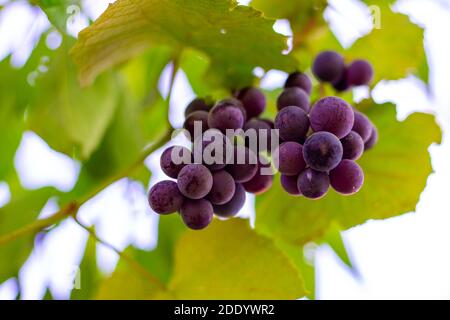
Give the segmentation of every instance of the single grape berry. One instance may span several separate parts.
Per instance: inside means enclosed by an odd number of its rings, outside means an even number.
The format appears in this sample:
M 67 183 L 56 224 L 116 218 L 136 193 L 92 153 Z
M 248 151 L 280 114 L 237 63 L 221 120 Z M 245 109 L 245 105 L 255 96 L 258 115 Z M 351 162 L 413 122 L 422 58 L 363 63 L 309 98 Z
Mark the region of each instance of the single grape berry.
M 326 97 L 316 102 L 310 114 L 310 121 L 312 129 L 316 132 L 321 131 L 326 131 L 335 135 L 340 139 L 346 136 L 352 129 L 354 122 L 354 112 L 351 106 L 345 101 L 337 97 Z
M 364 180 L 364 174 L 362 169 L 357 163 L 350 160 L 342 160 L 342 162 L 334 169 L 329 174 L 331 186 L 338 192 L 345 195 L 349 195 L 354 194 L 360 190 L 363 184 Z
M 243 128 L 249 135 L 245 135 L 245 145 L 254 152 L 256 153 L 270 149 L 271 143 L 271 129 L 272 129 L 268 123 L 262 120 L 254 118 L 246 122 Z M 249 141 L 252 136 L 248 130 L 254 130 L 254 138 L 256 137 L 255 141 Z
M 210 191 L 212 187 L 213 181 L 212 175 L 210 171 L 204 166 L 200 164 L 190 164 L 182 168 L 178 176 L 178 187 L 181 193 L 185 196 L 191 199 L 199 199 L 205 197 Z
M 275 119 L 275 129 L 279 129 L 279 136 L 285 141 L 294 141 L 298 142 L 302 141 L 305 137 L 309 129 L 310 121 L 308 115 L 301 108 L 294 106 L 289 106 L 279 111 Z
M 304 90 L 308 95 L 311 94 L 312 86 L 311 80 L 310 79 L 306 74 L 299 72 L 294 72 L 289 75 L 286 81 L 284 86 L 285 88 L 292 87 L 297 87 Z
M 332 82 L 332 85 L 335 90 L 339 92 L 343 92 L 346 91 L 351 88 L 351 86 L 348 80 L 348 70 L 349 69 L 345 68 L 342 73 L 340 77 L 336 80 Z
M 375 126 L 372 129 L 372 131 L 370 137 L 367 141 L 364 146 L 364 151 L 370 150 L 376 144 L 378 140 L 378 131 Z
M 341 140 L 342 145 L 343 149 L 343 159 L 347 159 L 355 161 L 356 160 L 360 158 L 364 151 L 364 143 L 360 135 L 354 131 L 351 131 L 347 136 L 342 139 Z
M 235 188 L 235 192 L 232 199 L 228 202 L 222 205 L 214 205 L 214 213 L 218 216 L 227 218 L 235 216 L 241 210 L 245 203 L 246 195 L 244 187 L 240 184 L 236 184 Z
M 226 129 L 240 129 L 244 126 L 245 118 L 242 109 L 235 105 L 228 102 L 223 102 L 223 101 L 215 105 L 210 112 L 208 118 L 208 124 L 209 128 L 215 128 L 219 130 L 224 133 L 226 132 Z
M 184 198 L 178 189 L 177 183 L 169 180 L 165 180 L 157 183 L 150 189 L 148 197 L 149 204 L 153 211 L 159 214 L 169 214 L 178 211 L 184 202 Z
M 277 100 L 277 107 L 279 111 L 286 107 L 291 106 L 296 106 L 302 108 L 308 114 L 310 107 L 310 99 L 308 94 L 303 90 L 297 87 L 290 87 L 285 89 L 280 95 Z
M 322 131 L 323 132 L 317 132 L 308 137 L 303 146 L 303 154 L 304 160 L 309 167 L 317 171 L 326 172 L 333 169 L 341 162 L 343 154 L 343 148 L 339 139 L 331 133 Z
M 303 149 L 302 145 L 296 142 L 290 142 L 284 142 L 279 146 L 277 151 L 273 156 L 273 160 L 275 167 L 279 170 L 281 174 L 285 175 L 290 176 L 298 175 L 306 166 L 303 156 Z
M 184 166 L 192 162 L 192 155 L 189 149 L 181 146 L 173 146 L 166 149 L 162 154 L 160 160 L 160 165 L 163 172 L 168 176 L 172 178 L 176 179 L 179 173 Z
M 191 141 L 195 139 L 194 133 L 195 135 L 195 125 L 200 126 L 201 124 L 201 130 L 198 130 L 200 134 L 204 132 L 209 128 L 208 125 L 208 112 L 204 111 L 195 111 L 188 115 L 183 125 L 183 128 L 189 132 Z
M 309 168 L 300 173 L 298 178 L 297 183 L 299 190 L 304 197 L 311 199 L 318 199 L 323 197 L 327 192 L 329 188 L 330 183 L 329 178 L 327 173 L 323 172 L 316 171 L 310 168 Z
M 298 187 L 297 181 L 298 181 L 298 175 L 292 176 L 281 175 L 280 181 L 282 186 L 285 191 L 294 196 L 298 196 L 302 195 Z
M 372 66 L 368 61 L 364 60 L 354 60 L 348 68 L 348 81 L 350 85 L 357 86 L 370 84 L 373 77 L 373 70 Z
M 272 185 L 273 181 L 273 175 L 274 173 L 269 162 L 267 160 L 265 163 L 259 162 L 258 164 L 258 168 L 257 172 L 253 178 L 247 182 L 243 183 L 243 186 L 247 192 L 255 194 L 261 194 L 269 190 Z M 264 168 L 267 169 L 268 170 L 264 170 Z
M 272 119 L 263 118 L 259 120 L 263 121 L 268 124 L 271 128 L 272 129 L 274 129 L 274 121 L 270 120 Z
M 342 56 L 336 52 L 332 51 L 324 51 L 319 54 L 314 60 L 312 70 L 315 76 L 320 80 L 324 82 L 330 82 L 337 81 L 341 75 L 344 70 L 345 66 L 344 60 Z
M 247 148 L 243 146 L 234 146 L 234 152 L 233 163 L 227 165 L 226 169 L 232 176 L 237 183 L 241 183 L 246 182 L 253 178 L 257 172 L 258 166 L 257 157 L 255 153 Z
M 195 99 L 189 103 L 185 110 L 185 118 L 186 118 L 192 113 L 196 111 L 204 111 L 209 112 L 212 107 L 213 107 L 213 103 L 211 99 L 207 98 L 203 99 L 204 98 L 197 98 Z
M 213 212 L 214 212 L 212 204 L 208 201 L 204 199 L 193 200 L 191 199 L 186 199 L 182 206 L 181 205 L 180 214 L 185 225 L 191 229 L 195 230 L 199 230 L 203 229 L 208 226 L 211 222 L 213 218 Z
M 364 142 L 365 142 L 369 139 L 372 132 L 373 125 L 372 124 L 368 117 L 362 113 L 358 111 L 354 112 L 354 124 L 352 130 L 356 132 L 360 135 Z
M 266 107 L 266 99 L 264 94 L 259 90 L 252 87 L 248 87 L 241 90 L 237 92 L 237 98 L 242 102 L 243 106 L 246 111 L 246 114 L 248 119 L 259 116 L 262 112 L 263 113 Z
M 235 182 L 232 176 L 226 171 L 222 170 L 222 171 L 215 172 L 212 174 L 213 178 L 213 184 L 211 190 L 207 196 L 207 199 L 214 205 L 219 205 L 224 204 L 231 200 L 235 192 Z

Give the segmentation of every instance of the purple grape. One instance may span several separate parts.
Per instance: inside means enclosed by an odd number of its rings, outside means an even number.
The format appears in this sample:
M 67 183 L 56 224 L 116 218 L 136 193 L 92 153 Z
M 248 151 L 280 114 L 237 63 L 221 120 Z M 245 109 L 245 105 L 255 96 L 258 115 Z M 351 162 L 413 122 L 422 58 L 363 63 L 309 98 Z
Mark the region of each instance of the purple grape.
M 236 98 L 232 97 L 221 100 L 216 104 L 219 105 L 232 105 L 240 109 L 242 113 L 244 116 L 244 124 L 248 117 L 246 111 L 241 101 Z
M 273 181 L 273 176 L 274 172 L 270 169 L 270 175 L 269 172 L 262 172 L 261 169 L 264 168 L 270 168 L 270 163 L 267 162 L 264 164 L 260 162 L 258 164 L 258 169 L 256 175 L 250 180 L 244 183 L 243 182 L 243 186 L 247 192 L 255 194 L 261 194 L 269 190 L 272 185 Z
M 359 159 L 364 151 L 364 143 L 360 135 L 354 131 L 351 131 L 347 136 L 342 139 L 341 138 L 341 142 L 343 147 L 343 159 L 355 160 Z
M 298 142 L 304 139 L 309 129 L 310 122 L 307 114 L 301 108 L 294 106 L 289 106 L 279 111 L 275 119 L 275 129 L 279 129 L 279 136 L 285 141 L 294 141 Z
M 213 107 L 213 102 L 209 99 L 197 98 L 195 99 L 189 103 L 185 110 L 185 118 L 186 118 L 192 113 L 196 111 L 204 111 L 209 112 L 212 107 Z
M 228 202 L 222 205 L 214 205 L 214 211 L 217 216 L 224 217 L 232 217 L 239 213 L 245 203 L 246 195 L 244 187 L 240 184 L 236 184 L 235 188 L 235 192 L 232 199 Z
M 284 86 L 285 88 L 292 87 L 297 87 L 305 91 L 308 95 L 311 94 L 312 84 L 310 79 L 306 74 L 299 72 L 294 72 L 289 75 L 286 81 Z
M 280 181 L 282 186 L 285 191 L 294 196 L 299 196 L 302 194 L 301 193 L 298 188 L 297 179 L 298 181 L 298 175 L 292 176 L 281 175 Z
M 234 146 L 234 152 L 233 163 L 227 165 L 226 169 L 232 176 L 237 183 L 241 183 L 246 182 L 253 178 L 257 172 L 258 166 L 257 157 L 254 152 L 243 146 Z
M 344 60 L 342 56 L 336 52 L 332 51 L 324 51 L 318 55 L 313 63 L 312 71 L 316 77 L 320 80 L 324 82 L 331 82 L 336 81 L 340 78 L 345 66 Z
M 160 160 L 160 165 L 163 172 L 168 176 L 172 178 L 176 179 L 179 173 L 184 166 L 192 162 L 192 155 L 189 149 L 181 146 L 173 146 L 166 149 L 162 154 Z M 173 157 L 179 157 L 180 162 L 178 160 L 176 165 L 172 159 L 176 159 Z M 188 159 L 190 161 L 184 161 Z
M 264 118 L 259 120 L 263 121 L 268 124 L 271 128 L 272 129 L 274 129 L 274 121 L 273 121 L 270 119 L 268 119 Z
M 256 150 L 253 150 L 249 139 L 246 135 L 245 139 L 245 143 L 246 147 L 250 148 L 252 151 L 256 153 L 270 149 L 271 143 L 271 128 L 268 123 L 262 120 L 254 118 L 248 121 L 247 121 L 243 128 L 244 131 L 251 130 L 255 130 L 256 138 Z M 261 142 L 260 135 L 266 137 L 266 145 L 262 147 L 260 144 Z
M 277 100 L 277 107 L 279 111 L 286 107 L 291 106 L 296 106 L 302 108 L 308 114 L 310 107 L 310 99 L 308 94 L 303 90 L 297 87 L 291 87 L 285 89 L 280 95 Z
M 217 103 L 212 109 L 209 114 L 208 119 L 208 124 L 209 128 L 215 128 L 225 133 L 227 129 L 240 129 L 244 126 L 245 118 L 243 111 L 235 105 L 228 102 L 222 102 Z
M 308 137 L 303 147 L 303 154 L 304 160 L 308 166 L 317 171 L 326 172 L 335 168 L 339 164 L 342 159 L 343 153 L 343 148 L 339 139 L 334 135 L 328 132 L 323 131 L 321 132 L 317 132 Z
M 212 175 L 210 171 L 204 166 L 200 164 L 190 164 L 182 168 L 178 176 L 178 187 L 181 193 L 185 196 L 191 199 L 199 199 L 205 197 L 210 191 L 212 187 L 213 181 Z
M 209 225 L 212 221 L 214 212 L 212 204 L 208 201 L 204 199 L 194 200 L 190 199 L 186 199 L 186 200 L 181 207 L 180 214 L 185 225 L 191 229 L 195 230 L 199 230 L 203 229 Z
M 346 91 L 352 87 L 348 81 L 348 72 L 347 68 L 345 68 L 342 73 L 340 77 L 336 80 L 332 82 L 332 85 L 335 90 L 339 92 L 342 92 Z
M 207 196 L 207 199 L 214 205 L 219 205 L 224 204 L 231 200 L 235 192 L 235 182 L 232 176 L 228 172 L 221 170 L 223 171 L 213 172 L 213 184 L 211 190 Z
M 354 124 L 352 130 L 356 132 L 360 135 L 364 142 L 365 142 L 369 139 L 372 132 L 373 125 L 367 116 L 361 113 L 356 111 L 355 113 L 354 111 Z
M 224 168 L 227 164 L 227 159 L 232 156 L 226 152 L 228 147 L 232 152 L 232 145 L 228 138 L 219 131 L 215 129 L 208 129 L 203 135 L 200 140 L 198 137 L 194 144 L 193 148 L 194 152 L 194 160 L 196 163 L 200 163 L 206 166 L 209 170 L 214 171 L 220 170 Z
M 316 171 L 310 168 L 308 168 L 299 174 L 297 182 L 298 188 L 302 195 L 310 199 L 318 199 L 324 196 L 327 192 L 329 188 L 330 183 L 329 178 L 327 173 L 323 172 Z
M 298 175 L 306 166 L 303 156 L 303 149 L 302 145 L 296 142 L 290 142 L 283 142 L 278 148 L 278 153 L 275 153 L 273 159 L 275 167 L 284 175 L 291 176 Z
M 195 132 L 195 130 L 194 129 L 196 124 L 197 126 L 201 125 L 201 130 L 198 132 L 202 133 L 206 131 L 209 127 L 208 126 L 208 112 L 204 111 L 195 111 L 188 115 L 183 125 L 183 128 L 188 131 L 190 135 L 190 139 L 193 140 L 197 137 L 194 136 Z
M 354 194 L 360 190 L 363 184 L 364 180 L 364 175 L 363 171 L 360 166 L 356 163 L 350 160 L 343 160 L 336 168 L 331 171 L 329 176 L 331 185 L 336 191 L 340 193 L 345 195 L 349 195 Z
M 354 60 L 348 68 L 348 82 L 352 85 L 357 86 L 370 84 L 373 77 L 373 70 L 372 66 L 368 61 L 364 60 Z
M 346 136 L 352 129 L 354 122 L 354 112 L 351 106 L 345 101 L 337 97 L 326 97 L 316 102 L 310 114 L 310 121 L 312 129 L 316 132 L 321 131 L 326 131 L 334 134 L 340 139 Z
M 259 116 L 262 112 L 263 113 L 266 107 L 266 99 L 263 93 L 259 90 L 252 87 L 248 87 L 243 89 L 238 92 L 237 97 L 242 103 L 245 110 L 246 110 L 246 114 L 248 119 Z
M 151 188 L 149 192 L 148 197 L 149 204 L 153 211 L 159 214 L 169 214 L 178 211 L 184 202 L 184 198 L 178 189 L 177 183 L 169 180 L 165 180 L 157 183 Z
M 372 131 L 370 137 L 367 141 L 364 146 L 364 151 L 370 150 L 378 141 L 378 131 L 375 126 L 372 129 Z

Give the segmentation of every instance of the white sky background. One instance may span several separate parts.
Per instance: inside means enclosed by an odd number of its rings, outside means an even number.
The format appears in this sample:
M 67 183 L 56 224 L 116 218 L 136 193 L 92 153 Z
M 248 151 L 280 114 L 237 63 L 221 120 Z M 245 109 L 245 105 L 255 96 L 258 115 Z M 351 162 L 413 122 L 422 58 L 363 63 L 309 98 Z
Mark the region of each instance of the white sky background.
M 353 260 L 362 278 L 355 279 L 327 246 L 322 246 L 316 251 L 318 299 L 421 298 L 450 299 L 450 209 L 447 199 L 450 176 L 450 144 L 444 136 L 443 145 L 430 147 L 435 173 L 430 176 L 427 187 L 421 197 L 416 213 L 381 221 L 371 221 L 345 232 L 344 238 L 352 253 Z M 450 43 L 447 36 L 450 25 L 450 0 L 401 0 L 395 8 L 412 16 L 413 21 L 425 26 L 425 41 L 430 67 L 431 96 L 427 93 L 422 83 L 413 77 L 398 81 L 381 83 L 375 88 L 374 97 L 379 101 L 391 100 L 397 103 L 400 120 L 413 110 L 431 111 L 436 113 L 444 130 L 448 130 L 450 123 L 450 92 L 447 87 L 450 82 Z M 156 243 L 157 216 L 149 211 L 142 185 L 122 180 L 111 186 L 80 209 L 80 219 L 89 224 L 95 224 L 99 235 L 121 250 L 131 243 L 142 248 L 153 248 Z M 47 285 L 56 298 L 64 299 L 69 297 L 72 276 L 81 259 L 87 234 L 71 221 L 67 220 L 49 234 L 37 247 L 21 271 L 20 278 L 23 299 L 40 299 L 44 294 Z M 66 156 L 53 151 L 32 132 L 25 134 L 15 160 L 22 183 L 30 188 L 52 185 L 64 191 L 70 190 L 76 181 L 80 166 Z M 24 63 L 32 49 L 32 43 L 48 26 L 47 18 L 19 2 L 0 12 L 0 60 L 12 51 L 14 64 L 20 65 Z M 329 1 L 337 11 L 330 9 L 325 14 L 341 42 L 346 46 L 371 29 L 362 7 L 352 0 Z M 170 117 L 171 124 L 181 126 L 183 109 L 194 95 L 184 74 L 179 72 L 176 79 Z M 112 272 L 118 256 L 100 245 L 97 258 L 100 269 L 107 273 Z M 153 172 L 151 185 L 165 178 L 158 167 L 161 150 L 147 159 L 146 164 Z M 96 18 L 106 7 L 107 0 L 85 0 L 90 18 Z M 13 299 L 18 294 L 15 280 L 9 280 L 0 286 L 0 299 Z M 274 71 L 264 78 L 262 86 L 272 88 L 281 86 L 287 75 Z M 69 28 L 74 36 L 87 22 L 86 17 L 77 16 Z M 0 182 L 0 207 L 8 202 L 10 195 L 6 184 Z M 171 67 L 167 67 L 158 86 L 163 96 L 167 90 L 167 78 Z M 285 21 L 278 21 L 274 27 L 278 32 L 289 35 L 291 31 Z M 253 207 L 254 197 L 249 197 L 243 215 L 254 217 Z M 57 209 L 53 200 L 43 209 L 42 216 L 50 214 Z M 357 90 L 356 96 L 364 95 L 364 90 Z M 176 141 L 172 143 L 186 143 L 186 141 Z M 0 4 L 8 1 L 0 0 Z

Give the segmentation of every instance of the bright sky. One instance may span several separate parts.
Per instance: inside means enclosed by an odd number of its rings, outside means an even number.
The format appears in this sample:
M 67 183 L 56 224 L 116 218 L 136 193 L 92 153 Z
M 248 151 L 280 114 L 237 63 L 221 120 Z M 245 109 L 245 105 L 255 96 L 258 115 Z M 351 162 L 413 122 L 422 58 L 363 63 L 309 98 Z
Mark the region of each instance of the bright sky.
M 327 246 L 320 246 L 315 253 L 317 267 L 318 299 L 413 298 L 450 298 L 450 232 L 450 205 L 447 200 L 447 184 L 450 179 L 450 145 L 445 137 L 443 145 L 430 148 L 435 173 L 431 175 L 415 213 L 381 221 L 371 221 L 345 232 L 344 237 L 361 277 L 356 280 Z M 379 101 L 391 100 L 398 104 L 399 120 L 414 110 L 434 112 L 445 131 L 450 126 L 450 93 L 447 86 L 450 81 L 450 45 L 447 32 L 450 28 L 450 0 L 402 0 L 395 6 L 399 11 L 409 14 L 415 22 L 425 26 L 425 41 L 430 67 L 431 94 L 427 93 L 423 84 L 413 77 L 398 81 L 380 83 L 375 89 L 374 98 Z M 80 218 L 88 224 L 94 224 L 100 236 L 121 250 L 131 243 L 141 248 L 153 248 L 156 243 L 157 216 L 149 211 L 142 185 L 121 180 L 81 208 Z M 63 299 L 69 296 L 72 277 L 80 261 L 87 234 L 71 221 L 66 221 L 39 244 L 20 272 L 23 299 L 37 299 L 43 297 L 47 284 L 55 297 Z M 66 156 L 53 151 L 37 136 L 30 132 L 25 134 L 16 156 L 15 163 L 23 184 L 30 188 L 52 185 L 64 191 L 70 190 L 76 181 L 80 166 Z M 0 12 L 0 59 L 12 52 L 14 64 L 20 65 L 24 63 L 32 49 L 32 43 L 49 24 L 46 18 L 20 1 Z M 362 7 L 353 0 L 332 0 L 333 7 L 339 11 L 329 10 L 325 14 L 341 42 L 347 46 L 370 29 Z M 179 72 L 176 78 L 170 121 L 174 126 L 181 126 L 184 106 L 194 95 L 183 73 Z M 108 273 L 113 271 L 117 258 L 113 252 L 99 245 L 98 263 L 102 271 Z M 90 18 L 95 18 L 106 8 L 108 0 L 85 0 Z M 153 172 L 151 185 L 165 177 L 157 168 L 161 150 L 147 159 L 146 164 Z M 284 73 L 271 71 L 261 85 L 266 88 L 280 87 L 286 77 Z M 0 286 L 0 299 L 11 299 L 17 295 L 16 281 L 10 280 Z M 69 29 L 74 35 L 86 24 L 86 17 L 76 16 Z M 8 186 L 0 181 L 0 207 L 8 202 L 9 196 Z M 170 67 L 166 67 L 160 81 L 159 88 L 162 94 L 166 94 L 168 77 Z M 277 32 L 289 35 L 291 30 L 285 21 L 278 21 L 274 27 Z M 254 198 L 250 196 L 242 215 L 255 218 L 253 208 Z M 50 200 L 41 215 L 50 214 L 56 210 L 55 202 Z M 365 94 L 359 90 L 354 95 L 358 97 Z M 172 143 L 186 143 L 186 141 L 176 141 Z

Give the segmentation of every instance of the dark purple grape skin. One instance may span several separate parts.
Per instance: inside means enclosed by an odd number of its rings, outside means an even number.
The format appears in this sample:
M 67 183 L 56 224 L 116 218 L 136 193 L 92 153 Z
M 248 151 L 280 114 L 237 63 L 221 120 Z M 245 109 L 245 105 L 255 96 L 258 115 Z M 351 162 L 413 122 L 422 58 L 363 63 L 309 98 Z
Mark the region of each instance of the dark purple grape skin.
M 372 131 L 370 137 L 366 143 L 365 143 L 364 147 L 364 151 L 367 151 L 374 147 L 374 146 L 378 141 L 378 131 L 376 127 L 374 126 L 372 129 Z
M 321 132 L 317 132 L 308 137 L 303 146 L 303 154 L 304 160 L 309 167 L 317 171 L 323 172 L 327 172 L 333 169 L 341 162 L 343 154 L 343 148 L 339 139 L 334 135 L 328 132 L 323 131 Z
M 281 174 L 285 175 L 290 176 L 298 175 L 301 171 L 305 169 L 306 165 L 303 156 L 303 149 L 302 145 L 296 142 L 288 141 L 290 142 L 283 142 L 278 148 L 278 152 L 273 155 L 273 159 L 275 167 L 279 170 Z
M 246 122 L 242 130 L 246 131 L 252 129 L 256 131 L 256 150 L 253 150 L 250 142 L 248 137 L 245 137 L 245 143 L 246 147 L 251 148 L 253 152 L 257 153 L 265 150 L 270 149 L 271 143 L 271 129 L 272 129 L 268 123 L 262 120 L 254 118 Z M 265 135 L 266 139 L 266 146 L 260 146 L 260 135 Z
M 166 149 L 162 154 L 160 160 L 160 165 L 162 170 L 165 174 L 171 178 L 176 179 L 179 173 L 184 166 L 188 164 L 192 163 L 192 155 L 189 149 L 185 147 L 179 146 L 173 146 Z M 185 154 L 187 159 L 188 157 L 190 161 L 187 163 L 182 162 L 176 165 L 172 159 L 172 156 L 179 156 L 181 160 L 185 158 Z
M 308 114 L 310 107 L 310 98 L 308 94 L 303 90 L 297 87 L 290 87 L 285 89 L 280 95 L 277 100 L 277 107 L 279 111 L 286 107 L 291 106 L 296 106 L 302 108 Z
M 243 106 L 246 111 L 247 118 L 250 119 L 254 117 L 258 117 L 259 115 L 263 113 L 266 107 L 266 99 L 264 94 L 259 90 L 253 87 L 248 87 L 241 90 L 237 93 L 237 98 L 241 101 Z
M 342 139 L 341 140 L 342 145 L 343 149 L 343 159 L 347 159 L 355 161 L 360 158 L 364 151 L 364 143 L 360 135 L 354 131 L 351 131 L 347 136 Z
M 324 82 L 331 82 L 336 81 L 340 78 L 345 67 L 344 59 L 339 53 L 332 51 L 324 51 L 318 54 L 313 63 L 312 71 L 317 78 L 318 79 Z
M 200 133 L 202 133 L 209 129 L 208 122 L 208 112 L 204 111 L 196 111 L 189 114 L 189 115 L 185 120 L 183 126 L 183 128 L 189 132 L 191 141 L 195 139 L 194 133 L 195 135 L 195 130 L 194 130 L 196 121 L 197 122 L 199 122 L 197 125 L 201 124 L 201 129 Z
M 232 147 L 231 143 L 226 136 L 219 131 L 215 129 L 209 129 L 202 137 L 202 139 L 195 140 L 193 148 L 194 152 L 194 160 L 196 163 L 200 163 L 206 166 L 209 170 L 213 171 L 217 171 L 223 169 L 227 164 L 227 156 L 231 156 L 226 152 L 228 146 L 232 151 Z M 204 158 L 205 156 L 209 156 L 213 157 L 212 162 Z M 209 140 L 209 133 L 215 130 L 214 135 L 211 135 L 211 140 Z M 220 154 L 215 154 L 217 150 Z M 217 155 L 217 161 L 215 160 Z
M 354 114 L 354 124 L 352 130 L 356 132 L 360 135 L 364 142 L 365 142 L 369 139 L 372 132 L 373 125 L 372 124 L 368 117 L 360 112 L 355 111 Z
M 208 124 L 209 128 L 214 128 L 220 130 L 221 132 L 226 133 L 226 129 L 234 129 L 234 130 L 243 128 L 245 117 L 242 109 L 235 105 L 234 104 L 221 102 L 217 104 L 211 110 L 208 117 Z
M 306 137 L 310 126 L 310 121 L 308 115 L 301 108 L 294 106 L 289 106 L 279 111 L 275 119 L 275 129 L 279 129 L 279 135 L 283 141 L 292 141 L 299 142 Z
M 184 114 L 186 119 L 191 113 L 192 113 L 196 111 L 204 111 L 209 112 L 212 107 L 213 107 L 213 103 L 210 99 L 196 98 L 194 100 L 190 102 L 186 108 Z
M 212 175 L 210 171 L 204 166 L 200 164 L 190 164 L 182 168 L 178 176 L 177 184 L 180 191 L 183 195 L 191 199 L 199 199 L 205 197 L 210 191 L 212 187 L 213 181 Z
M 202 199 L 194 200 L 190 199 L 186 199 L 182 206 L 181 205 L 180 214 L 185 225 L 191 229 L 196 230 L 200 230 L 206 228 L 212 221 L 214 214 L 213 206 L 208 200 Z
M 312 87 L 312 83 L 309 77 L 305 73 L 297 72 L 292 72 L 288 77 L 284 85 L 285 88 L 293 87 L 297 87 L 303 90 L 309 95 L 311 94 Z
M 303 196 L 309 199 L 319 199 L 326 195 L 329 188 L 330 184 L 329 178 L 327 173 L 323 172 L 316 171 L 310 168 L 305 169 L 298 177 L 297 184 L 299 190 Z
M 232 176 L 227 172 L 223 170 L 213 173 L 213 184 L 211 190 L 207 196 L 207 200 L 208 200 L 214 205 L 219 205 L 224 204 L 231 200 L 235 192 L 235 182 Z
M 335 90 L 339 92 L 344 92 L 348 90 L 352 87 L 349 82 L 348 79 L 348 70 L 349 69 L 345 68 L 342 73 L 340 77 L 336 80 L 332 82 L 332 85 Z
M 225 218 L 233 217 L 233 216 L 237 215 L 244 205 L 246 198 L 246 193 L 244 187 L 240 184 L 237 183 L 235 187 L 235 192 L 233 197 L 230 201 L 225 204 L 221 205 L 214 205 L 214 213 L 218 216 Z
M 301 194 L 300 190 L 298 189 L 298 185 L 297 183 L 298 179 L 298 175 L 292 176 L 281 175 L 280 181 L 282 186 L 285 191 L 291 195 L 296 196 L 300 196 Z
M 149 204 L 153 211 L 159 214 L 163 215 L 173 213 L 180 209 L 185 199 L 179 190 L 176 182 L 168 180 L 164 180 L 154 185 L 150 190 L 148 196 L 148 200 Z
M 339 193 L 346 195 L 351 195 L 357 193 L 361 188 L 363 184 L 364 180 L 364 174 L 362 169 L 357 163 L 350 160 L 342 160 L 342 162 L 334 169 L 329 174 L 331 186 Z
M 350 85 L 357 86 L 370 84 L 373 78 L 373 67 L 368 61 L 364 60 L 354 60 L 348 68 L 348 81 Z
M 326 131 L 335 135 L 340 139 L 346 136 L 352 129 L 354 122 L 354 112 L 351 106 L 345 101 L 337 97 L 326 97 L 316 102 L 310 114 L 310 123 L 312 128 L 315 132 Z
M 246 182 L 252 179 L 255 175 L 258 169 L 258 163 L 256 154 L 248 148 L 241 146 L 234 146 L 234 155 L 232 163 L 227 165 L 226 169 L 232 176 L 237 183 L 241 183 Z
M 244 188 L 247 192 L 255 194 L 261 194 L 269 190 L 273 183 L 273 175 L 274 173 L 272 169 L 268 175 L 268 172 L 261 172 L 261 168 L 270 168 L 270 163 L 264 164 L 260 162 L 258 164 L 258 170 L 254 177 L 250 180 L 242 184 Z
M 263 118 L 259 120 L 263 121 L 268 124 L 271 128 L 272 129 L 274 129 L 274 121 L 273 121 L 270 119 Z

